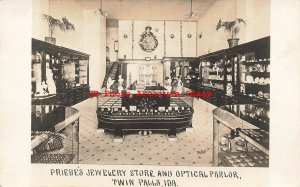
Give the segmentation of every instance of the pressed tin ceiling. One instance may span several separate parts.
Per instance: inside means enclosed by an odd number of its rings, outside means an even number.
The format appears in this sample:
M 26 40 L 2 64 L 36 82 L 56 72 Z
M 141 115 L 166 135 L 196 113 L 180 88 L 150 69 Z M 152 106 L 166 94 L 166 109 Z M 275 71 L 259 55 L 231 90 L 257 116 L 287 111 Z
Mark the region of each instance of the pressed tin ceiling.
M 190 13 L 190 0 L 102 0 L 102 9 L 109 14 L 107 19 L 122 19 L 145 20 L 185 20 L 185 14 Z M 217 0 L 193 0 L 193 12 L 201 17 Z M 101 0 L 50 0 L 50 4 L 54 1 L 58 1 L 63 3 L 65 1 L 72 1 L 81 5 L 84 9 L 91 10 L 96 10 L 100 8 Z

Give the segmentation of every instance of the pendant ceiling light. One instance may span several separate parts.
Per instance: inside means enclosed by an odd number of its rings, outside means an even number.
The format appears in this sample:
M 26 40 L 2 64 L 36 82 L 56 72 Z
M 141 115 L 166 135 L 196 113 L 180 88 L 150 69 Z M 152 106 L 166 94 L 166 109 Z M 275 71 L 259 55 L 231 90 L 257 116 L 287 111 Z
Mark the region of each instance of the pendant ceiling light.
M 107 17 L 108 17 L 108 13 L 103 10 L 102 7 L 102 0 L 100 0 L 100 7 L 96 12 L 95 10 L 95 14 L 100 15 Z
M 190 8 L 191 8 L 190 12 L 187 14 L 185 14 L 185 19 L 191 21 L 191 20 L 195 20 L 198 19 L 198 15 L 197 14 L 193 12 L 193 4 L 192 0 L 191 1 Z

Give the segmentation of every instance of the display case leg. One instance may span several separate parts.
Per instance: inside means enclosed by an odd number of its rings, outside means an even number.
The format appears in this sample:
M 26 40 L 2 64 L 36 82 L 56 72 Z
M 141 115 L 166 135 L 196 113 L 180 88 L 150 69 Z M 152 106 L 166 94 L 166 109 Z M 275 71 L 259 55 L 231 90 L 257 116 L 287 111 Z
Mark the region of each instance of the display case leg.
M 218 155 L 219 147 L 219 128 L 218 124 L 219 124 L 217 120 L 214 117 L 213 122 L 213 158 L 212 163 L 213 161 L 213 166 L 218 166 L 219 162 L 219 153 Z
M 104 133 L 106 131 L 104 130 L 105 129 L 99 128 L 95 131 L 98 133 Z
M 119 142 L 119 143 L 123 142 L 124 136 L 122 129 L 116 129 L 115 131 L 115 135 L 114 142 Z
M 168 136 L 168 141 L 177 141 L 176 130 L 177 129 L 170 129 L 168 132 L 167 138 Z
M 186 127 L 186 132 L 193 132 L 194 130 L 194 128 L 192 127 L 188 127 L 187 129 Z

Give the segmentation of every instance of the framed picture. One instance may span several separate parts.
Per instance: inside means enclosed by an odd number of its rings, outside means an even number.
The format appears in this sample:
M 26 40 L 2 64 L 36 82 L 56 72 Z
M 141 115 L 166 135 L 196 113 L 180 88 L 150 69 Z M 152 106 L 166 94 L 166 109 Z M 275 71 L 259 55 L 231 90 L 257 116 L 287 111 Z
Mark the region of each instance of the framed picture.
M 120 42 L 116 41 L 114 43 L 114 51 L 117 52 L 118 52 L 119 47 L 119 43 Z

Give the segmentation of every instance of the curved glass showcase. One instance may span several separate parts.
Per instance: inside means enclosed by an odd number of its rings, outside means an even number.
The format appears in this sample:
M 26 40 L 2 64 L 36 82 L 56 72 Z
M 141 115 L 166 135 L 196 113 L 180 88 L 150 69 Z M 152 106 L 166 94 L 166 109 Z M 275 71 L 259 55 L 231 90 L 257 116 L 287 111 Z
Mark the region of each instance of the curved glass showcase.
M 69 163 L 77 164 L 79 156 L 79 118 L 80 116 L 79 111 L 73 108 L 57 105 L 32 105 L 31 120 L 32 118 L 31 129 L 31 163 L 58 164 L 71 164 Z
M 269 105 L 262 105 L 244 104 L 242 105 L 226 105 L 214 110 L 213 115 L 213 158 L 214 166 L 233 167 L 268 167 L 269 165 Z
M 98 129 L 108 130 L 113 132 L 115 136 L 115 141 L 122 141 L 125 134 L 135 131 L 151 131 L 159 132 L 159 131 L 167 133 L 169 139 L 176 140 L 176 133 L 180 132 L 187 129 L 192 128 L 193 104 L 193 97 L 187 96 L 186 91 L 184 87 L 180 95 L 176 91 L 176 87 L 168 91 L 164 86 L 155 86 L 148 89 L 142 90 L 127 90 L 128 95 L 109 97 L 98 96 L 97 119 L 98 117 Z

